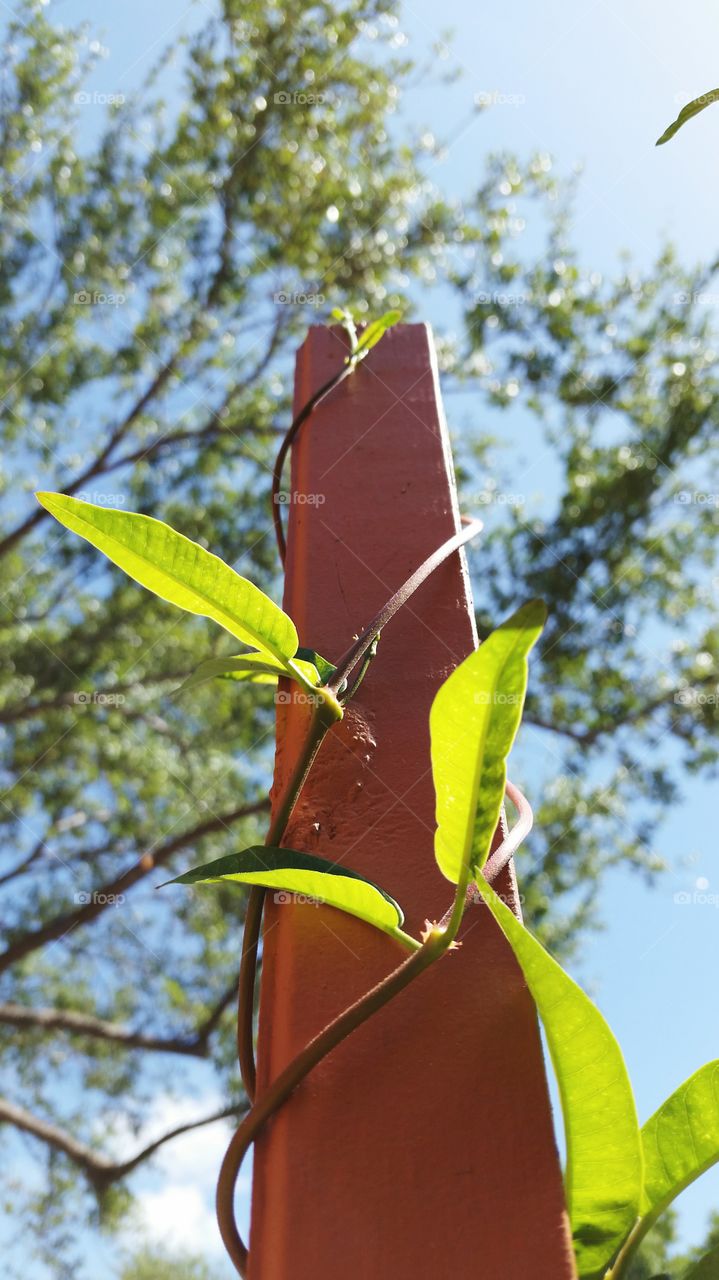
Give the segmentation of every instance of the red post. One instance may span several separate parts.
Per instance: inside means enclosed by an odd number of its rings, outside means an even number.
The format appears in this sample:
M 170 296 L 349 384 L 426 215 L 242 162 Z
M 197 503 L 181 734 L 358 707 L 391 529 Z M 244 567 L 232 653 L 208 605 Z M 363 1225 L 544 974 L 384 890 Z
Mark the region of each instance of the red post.
M 570 1280 L 575 1275 L 535 1009 L 508 947 L 485 907 L 468 907 L 460 950 L 447 956 L 323 1061 L 268 1126 L 255 1147 L 250 1280 L 521 1280 Z M 431 334 L 423 325 L 403 325 L 388 333 L 362 366 L 316 410 L 295 447 L 289 527 L 285 606 L 298 624 L 301 642 L 334 660 L 412 570 L 459 526 L 456 496 Z M 378 655 L 343 723 L 326 740 L 284 842 L 344 863 L 376 880 L 402 903 L 409 931 L 418 936 L 426 917 L 439 919 L 451 901 L 451 888 L 436 869 L 433 855 L 434 799 L 429 758 L 428 713 L 441 680 L 477 645 L 465 564 L 455 555 L 428 580 L 382 635 Z M 276 904 L 270 893 L 266 919 L 260 1013 L 259 1092 L 324 1024 L 398 964 L 403 955 L 392 941 L 360 922 L 322 906 Z M 344 353 L 340 332 L 315 327 L 297 356 L 297 408 L 338 368 Z M 283 739 L 276 760 L 277 795 L 307 723 L 301 705 L 281 705 Z M 497 888 L 517 904 L 513 873 Z

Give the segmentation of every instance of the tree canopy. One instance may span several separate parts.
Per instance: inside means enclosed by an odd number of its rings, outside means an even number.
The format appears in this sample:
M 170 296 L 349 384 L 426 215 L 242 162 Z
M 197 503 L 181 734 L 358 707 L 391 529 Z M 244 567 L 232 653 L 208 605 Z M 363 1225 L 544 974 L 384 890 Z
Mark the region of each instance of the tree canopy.
M 527 717 L 552 760 L 530 849 L 521 856 L 528 921 L 565 954 L 593 921 L 597 878 L 619 862 L 658 872 L 651 836 L 688 772 L 712 772 L 717 760 L 716 435 L 719 346 L 705 298 L 718 264 L 684 270 L 668 248 L 645 274 L 624 265 L 608 280 L 580 260 L 570 238 L 571 188 L 555 177 L 549 157 L 487 156 L 481 185 L 461 203 L 444 200 L 432 181 L 430 145 L 400 107 L 416 72 L 396 51 L 397 13 L 390 0 L 343 0 L 343 4 L 214 0 L 203 27 L 177 51 L 179 91 L 164 103 L 166 55 L 138 94 L 97 109 L 89 137 L 81 98 L 94 55 L 90 34 L 64 28 L 42 4 L 27 0 L 3 32 L 4 83 L 0 103 L 0 375 L 3 387 L 0 561 L 2 804 L 0 1007 L 3 1140 L 20 1159 L 6 1201 L 40 1224 L 38 1251 L 73 1273 L 73 1223 L 99 1211 L 108 1225 L 120 1220 L 136 1172 L 158 1147 L 142 1135 L 159 1097 L 182 1096 L 209 1072 L 224 1103 L 195 1118 L 201 1123 L 244 1107 L 236 1075 L 233 1024 L 243 893 L 234 886 L 204 894 L 154 887 L 189 866 L 262 841 L 273 744 L 273 702 L 222 680 L 175 697 L 177 687 L 202 659 L 231 652 L 203 620 L 188 620 L 137 587 L 49 519 L 30 494 L 43 487 L 158 516 L 213 550 L 279 599 L 279 573 L 268 506 L 272 460 L 291 413 L 292 355 L 308 324 L 325 320 L 334 305 L 350 305 L 360 317 L 390 308 L 431 319 L 438 282 L 462 319 L 455 332 L 437 336 L 466 509 L 499 515 L 473 558 L 481 634 L 530 596 L 546 600 L 550 620 L 534 670 Z M 552 460 L 552 501 L 539 515 L 523 492 L 523 453 L 542 448 Z M 516 452 L 496 447 L 506 424 L 519 419 L 527 440 Z

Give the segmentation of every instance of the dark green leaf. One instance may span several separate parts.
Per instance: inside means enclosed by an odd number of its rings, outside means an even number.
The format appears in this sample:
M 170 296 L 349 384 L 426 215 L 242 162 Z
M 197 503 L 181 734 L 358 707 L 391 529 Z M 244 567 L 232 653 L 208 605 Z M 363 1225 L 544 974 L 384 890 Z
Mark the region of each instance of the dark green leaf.
M 404 915 L 394 899 L 371 881 L 348 868 L 316 856 L 290 849 L 253 846 L 239 853 L 218 859 L 189 871 L 167 883 L 196 884 L 229 881 L 257 885 L 283 893 L 301 895 L 316 904 L 330 905 L 360 918 L 395 937 L 399 936 Z
M 719 1245 L 702 1258 L 685 1276 L 683 1280 L 719 1280 Z
M 319 681 L 322 685 L 326 684 L 336 670 L 335 666 L 315 651 L 304 647 L 299 647 L 295 656 L 296 659 L 312 665 L 319 674 Z

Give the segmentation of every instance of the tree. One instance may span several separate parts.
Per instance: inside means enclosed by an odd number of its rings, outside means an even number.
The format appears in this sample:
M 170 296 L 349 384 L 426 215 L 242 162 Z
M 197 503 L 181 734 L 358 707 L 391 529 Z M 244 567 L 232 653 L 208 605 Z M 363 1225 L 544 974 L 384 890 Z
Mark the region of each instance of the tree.
M 217 1280 L 219 1274 L 201 1258 L 189 1255 L 167 1254 L 153 1248 L 143 1248 L 140 1252 L 127 1260 L 119 1274 L 118 1280 Z
M 677 1252 L 676 1243 L 676 1214 L 670 1210 L 647 1237 L 630 1269 L 630 1280 L 677 1280 L 687 1274 L 687 1269 L 719 1244 L 719 1216 L 715 1213 L 710 1216 L 705 1240 L 702 1244 L 689 1250 Z
M 221 1101 L 196 1112 L 200 1124 L 244 1105 L 235 1074 L 233 1019 L 243 898 L 239 892 L 153 891 L 170 871 L 224 854 L 262 837 L 273 736 L 272 705 L 222 682 L 176 698 L 180 681 L 209 653 L 226 652 L 203 622 L 190 623 L 129 583 L 78 541 L 53 529 L 29 493 L 43 486 L 156 515 L 207 544 L 269 591 L 279 591 L 268 504 L 270 463 L 290 416 L 291 354 L 308 324 L 346 301 L 361 313 L 399 304 L 408 314 L 419 283 L 439 277 L 454 288 L 467 324 L 456 345 L 442 344 L 447 391 L 471 389 L 491 416 L 524 402 L 555 452 L 557 500 L 543 525 L 513 504 L 476 555 L 483 634 L 525 596 L 544 595 L 552 621 L 528 715 L 557 755 L 523 881 L 531 922 L 566 952 L 590 922 L 596 878 L 618 860 L 656 869 L 649 839 L 685 768 L 707 771 L 716 764 L 716 630 L 706 590 L 718 512 L 711 498 L 717 374 L 709 311 L 701 302 L 715 271 L 686 274 L 667 251 L 644 279 L 628 271 L 608 283 L 581 268 L 566 238 L 567 196 L 542 155 L 523 165 L 507 156 L 489 160 L 484 185 L 463 208 L 443 201 L 428 181 L 424 147 L 391 118 L 412 68 L 391 53 L 397 20 L 390 0 L 346 0 L 343 5 L 223 0 L 182 56 L 182 102 L 172 112 L 161 105 L 163 60 L 138 98 L 112 106 L 95 142 L 78 140 L 78 98 L 92 56 L 87 36 L 60 28 L 30 0 L 8 26 L 0 119 L 0 275 L 5 517 L 0 543 L 3 753 L 0 996 L 4 1137 L 41 1175 L 9 1189 L 15 1208 L 42 1220 L 44 1256 L 73 1258 L 72 1220 L 99 1206 L 107 1222 L 120 1212 L 133 1174 L 157 1147 L 143 1132 L 158 1102 L 187 1094 L 198 1063 L 211 1062 Z M 470 510 L 516 492 L 490 454 L 491 439 L 460 419 L 457 448 Z M 520 233 L 527 222 L 537 231 L 528 250 Z

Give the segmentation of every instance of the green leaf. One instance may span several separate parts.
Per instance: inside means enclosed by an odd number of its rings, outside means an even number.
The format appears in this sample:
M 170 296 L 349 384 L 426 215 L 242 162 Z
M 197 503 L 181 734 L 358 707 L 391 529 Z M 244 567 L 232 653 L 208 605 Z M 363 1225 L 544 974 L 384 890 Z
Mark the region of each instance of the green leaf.
M 719 1246 L 717 1246 L 702 1258 L 691 1271 L 686 1274 L 683 1280 L 719 1280 Z
M 527 682 L 527 656 L 540 634 L 547 614 L 542 602 L 535 599 L 522 607 L 487 638 L 444 682 L 434 699 L 430 714 L 431 756 L 436 798 L 435 856 L 441 871 L 455 885 L 469 865 L 477 872 L 485 863 L 500 814 L 506 782 L 506 761 L 520 723 Z
M 719 1160 L 719 1060 L 714 1060 L 701 1068 L 684 1082 L 659 1108 L 642 1128 L 645 1170 L 641 1215 L 653 1223 L 686 1187 Z
M 163 599 L 191 613 L 211 618 L 242 642 L 273 655 L 287 671 L 298 646 L 297 632 L 291 619 L 255 585 L 243 578 L 216 556 L 156 519 L 144 515 L 93 505 L 65 495 L 40 492 L 36 498 L 59 522 L 91 543 L 136 581 Z
M 284 665 L 274 659 L 271 655 L 263 653 L 248 653 L 232 656 L 211 658 L 201 662 L 198 666 L 176 691 L 177 694 L 186 692 L 217 678 L 222 678 L 259 684 L 276 685 L 279 676 L 288 674 Z M 316 668 L 312 663 L 301 660 L 296 657 L 293 661 L 293 666 L 304 676 L 306 683 L 318 686 L 320 682 L 320 676 Z
M 368 324 L 359 338 L 353 354 L 363 356 L 379 342 L 387 330 L 395 325 L 401 319 L 401 312 L 397 310 L 390 310 L 377 319 Z
M 701 112 L 707 107 L 719 99 L 719 89 L 715 89 L 694 99 L 682 109 L 674 122 L 670 125 L 656 142 L 657 146 L 662 145 L 669 141 L 687 121 Z
M 322 685 L 326 684 L 334 673 L 336 669 L 334 665 L 315 651 L 309 648 L 299 647 L 295 656 L 295 660 L 301 660 L 313 666 L 316 670 L 319 676 L 319 681 Z
M 404 919 L 401 909 L 394 899 L 371 881 L 350 869 L 316 856 L 290 849 L 253 846 L 239 853 L 226 856 L 189 871 L 167 883 L 194 884 L 233 881 L 304 896 L 315 902 L 329 905 L 353 915 L 396 937 Z
M 566 1192 L 580 1280 L 599 1280 L 637 1219 L 642 1186 L 642 1150 L 633 1094 L 621 1051 L 608 1024 L 586 995 L 524 927 L 480 876 L 476 885 L 502 929 L 521 968 L 542 1020 L 560 1092 L 567 1150 Z

